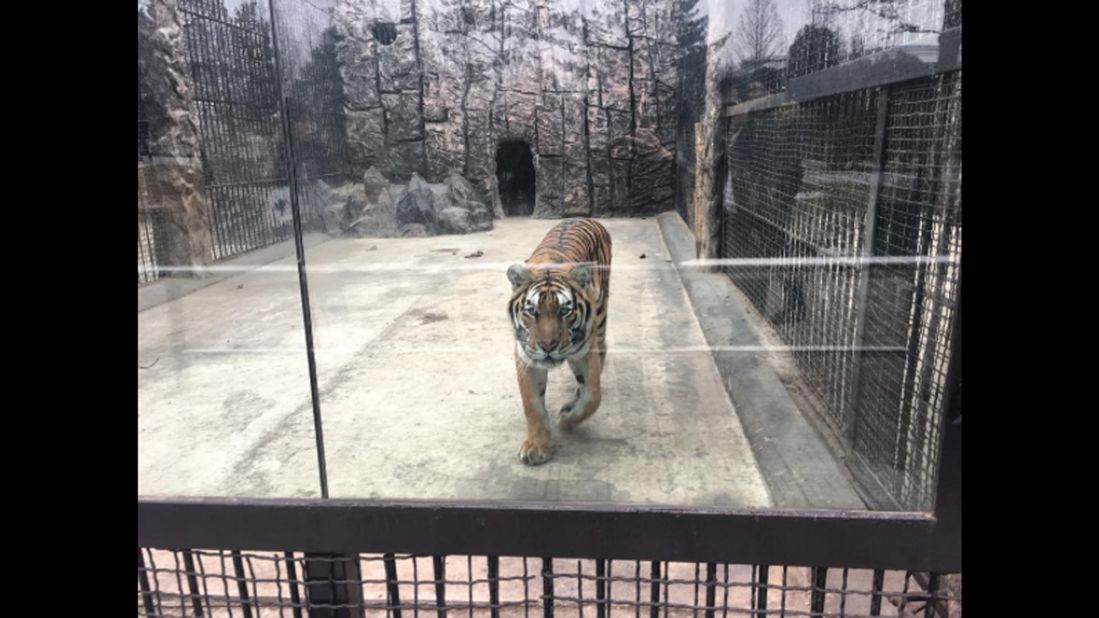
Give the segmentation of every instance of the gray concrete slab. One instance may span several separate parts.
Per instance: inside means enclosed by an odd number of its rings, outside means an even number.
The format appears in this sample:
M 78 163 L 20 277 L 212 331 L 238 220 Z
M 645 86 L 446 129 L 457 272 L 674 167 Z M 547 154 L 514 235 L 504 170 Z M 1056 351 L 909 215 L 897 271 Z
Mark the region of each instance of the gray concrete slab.
M 337 239 L 309 248 L 307 254 L 330 493 L 334 497 L 541 500 L 689 505 L 768 506 L 773 503 L 654 218 L 604 221 L 615 242 L 603 407 L 574 433 L 554 435 L 559 447 L 553 462 L 530 468 L 516 459 L 525 428 L 511 355 L 512 337 L 506 316 L 507 266 L 526 257 L 554 222 L 509 218 L 483 234 L 415 239 Z M 293 259 L 284 259 L 218 282 L 139 313 L 139 364 L 139 385 L 139 495 L 314 496 L 319 494 L 299 301 Z M 553 411 L 568 399 L 573 378 L 560 368 L 551 374 L 547 398 Z
M 203 276 L 198 278 L 180 277 L 165 277 L 138 288 L 138 312 L 181 298 L 195 291 L 218 282 L 228 277 L 250 271 L 259 266 L 295 255 L 295 248 L 293 240 L 287 240 L 252 251 L 240 256 L 224 260 L 208 267 Z M 327 234 L 314 232 L 303 234 L 303 245 L 308 248 L 332 239 Z

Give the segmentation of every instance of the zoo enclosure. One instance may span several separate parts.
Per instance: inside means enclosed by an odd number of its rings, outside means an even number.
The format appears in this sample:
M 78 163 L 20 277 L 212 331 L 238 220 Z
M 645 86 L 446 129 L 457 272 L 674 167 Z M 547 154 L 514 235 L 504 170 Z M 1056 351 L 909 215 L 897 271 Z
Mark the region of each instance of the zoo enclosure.
M 844 436 L 858 416 L 843 405 L 857 394 L 853 382 L 893 379 L 887 407 L 898 410 L 891 436 L 898 440 L 904 413 L 925 460 L 943 459 L 938 480 L 891 466 L 879 474 L 892 489 L 899 479 L 934 495 L 934 513 L 689 511 L 634 507 L 588 508 L 576 505 L 388 504 L 355 501 L 235 500 L 143 500 L 139 502 L 138 615 L 284 615 L 339 616 L 428 612 L 490 615 L 518 611 L 552 617 L 555 611 L 668 615 L 672 612 L 799 616 L 882 615 L 892 606 L 918 604 L 923 616 L 943 615 L 957 594 L 944 585 L 943 575 L 960 571 L 960 271 L 934 247 L 960 245 L 959 203 L 939 199 L 953 147 L 931 146 L 953 131 L 952 107 L 960 98 L 960 60 L 950 66 L 886 85 L 847 65 L 828 93 L 792 79 L 775 97 L 729 110 L 728 159 L 733 194 L 723 221 L 726 257 L 755 249 L 754 258 L 793 258 L 757 268 L 729 265 L 730 274 L 762 310 L 794 347 L 803 372 Z M 221 197 L 211 199 L 211 221 L 241 224 L 245 231 L 220 237 L 222 255 L 287 238 L 294 232 L 261 205 L 286 182 L 341 173 L 338 160 L 298 138 L 313 136 L 323 145 L 328 125 L 310 117 L 301 92 L 326 93 L 307 79 L 297 92 L 291 83 L 295 62 L 288 61 L 282 76 L 293 145 L 280 138 L 278 97 L 246 103 L 222 78 L 208 78 L 227 95 L 206 102 L 207 112 L 273 137 L 279 157 L 272 163 L 234 134 L 208 133 L 225 147 L 204 146 L 203 163 Z M 891 340 L 879 346 L 892 364 L 874 360 L 865 349 L 840 353 L 826 347 L 857 342 L 860 307 L 890 312 L 904 306 L 922 322 L 906 327 L 903 354 Z M 308 58 L 323 41 L 323 12 L 310 13 L 312 4 L 275 1 L 274 10 L 281 58 Z M 213 40 L 235 30 L 211 2 L 180 2 L 210 29 L 190 31 Z M 844 262 L 835 255 L 878 257 L 876 238 L 898 238 L 903 257 L 926 251 L 925 261 Z M 818 188 L 817 197 L 791 188 L 782 161 L 810 160 L 798 185 Z M 306 189 L 296 195 L 304 223 L 319 220 Z M 896 294 L 898 280 L 910 281 L 924 296 Z M 943 420 L 947 435 L 925 431 L 934 413 Z M 796 268 L 797 260 L 822 259 L 828 268 Z M 865 312 L 861 328 L 865 338 L 869 323 L 891 325 Z M 880 171 L 909 170 L 913 180 L 904 182 Z M 815 315 L 808 309 L 839 306 L 841 312 Z M 950 32 L 943 35 L 940 59 L 950 50 Z M 895 293 L 873 301 L 875 289 Z
M 927 510 L 933 499 L 946 384 L 955 314 L 959 309 L 961 269 L 961 104 L 960 2 L 927 0 L 903 3 L 895 36 L 861 36 L 847 50 L 837 44 L 851 13 L 834 8 L 836 3 L 816 2 L 813 22 L 800 31 L 781 70 L 769 65 L 733 75 L 726 118 L 726 177 L 721 250 L 725 270 L 787 346 L 799 369 L 806 406 L 816 410 L 838 438 L 865 499 L 878 509 Z

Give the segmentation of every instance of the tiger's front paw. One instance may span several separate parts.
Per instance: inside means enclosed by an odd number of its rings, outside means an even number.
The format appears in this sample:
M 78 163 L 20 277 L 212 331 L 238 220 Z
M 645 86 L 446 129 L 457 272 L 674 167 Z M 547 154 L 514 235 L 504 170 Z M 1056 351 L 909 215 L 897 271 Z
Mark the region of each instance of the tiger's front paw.
M 524 463 L 528 465 L 539 465 L 551 460 L 553 453 L 553 447 L 551 442 L 547 440 L 543 441 L 532 441 L 528 439 L 522 443 L 519 453 L 519 459 Z

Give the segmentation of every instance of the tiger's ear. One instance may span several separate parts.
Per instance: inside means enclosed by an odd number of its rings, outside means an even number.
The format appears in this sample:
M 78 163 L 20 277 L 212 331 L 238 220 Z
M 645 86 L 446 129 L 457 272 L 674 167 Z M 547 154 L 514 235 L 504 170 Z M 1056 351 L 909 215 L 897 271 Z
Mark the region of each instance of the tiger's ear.
M 523 265 L 517 263 L 510 266 L 507 271 L 507 276 L 513 287 L 515 289 L 530 281 L 531 277 L 529 269 Z
M 579 263 L 574 266 L 570 272 L 570 276 L 576 283 L 582 287 L 586 287 L 591 283 L 593 276 L 591 263 Z

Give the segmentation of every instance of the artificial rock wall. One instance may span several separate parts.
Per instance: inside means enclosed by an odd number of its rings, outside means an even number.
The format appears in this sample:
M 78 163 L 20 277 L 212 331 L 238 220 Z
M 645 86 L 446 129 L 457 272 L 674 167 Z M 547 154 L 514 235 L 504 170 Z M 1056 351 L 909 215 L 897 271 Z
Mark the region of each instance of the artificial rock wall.
M 202 276 L 207 263 L 212 259 L 213 249 L 200 148 L 200 134 L 192 98 L 189 68 L 186 62 L 182 17 L 175 0 L 152 0 L 138 6 L 138 47 L 139 118 L 147 122 L 147 144 L 149 157 L 138 162 L 138 209 L 149 209 L 148 215 L 157 221 L 153 227 L 158 265 L 176 267 L 169 274 L 180 276 Z
M 504 140 L 522 140 L 532 148 L 536 180 L 535 217 L 637 215 L 673 208 L 673 181 L 676 67 L 675 0 L 611 0 L 583 13 L 552 0 L 338 0 L 335 15 L 338 63 L 344 92 L 349 155 L 360 172 L 374 164 L 392 181 L 406 182 L 414 172 L 436 183 L 456 171 L 491 195 L 496 193 L 497 147 Z

